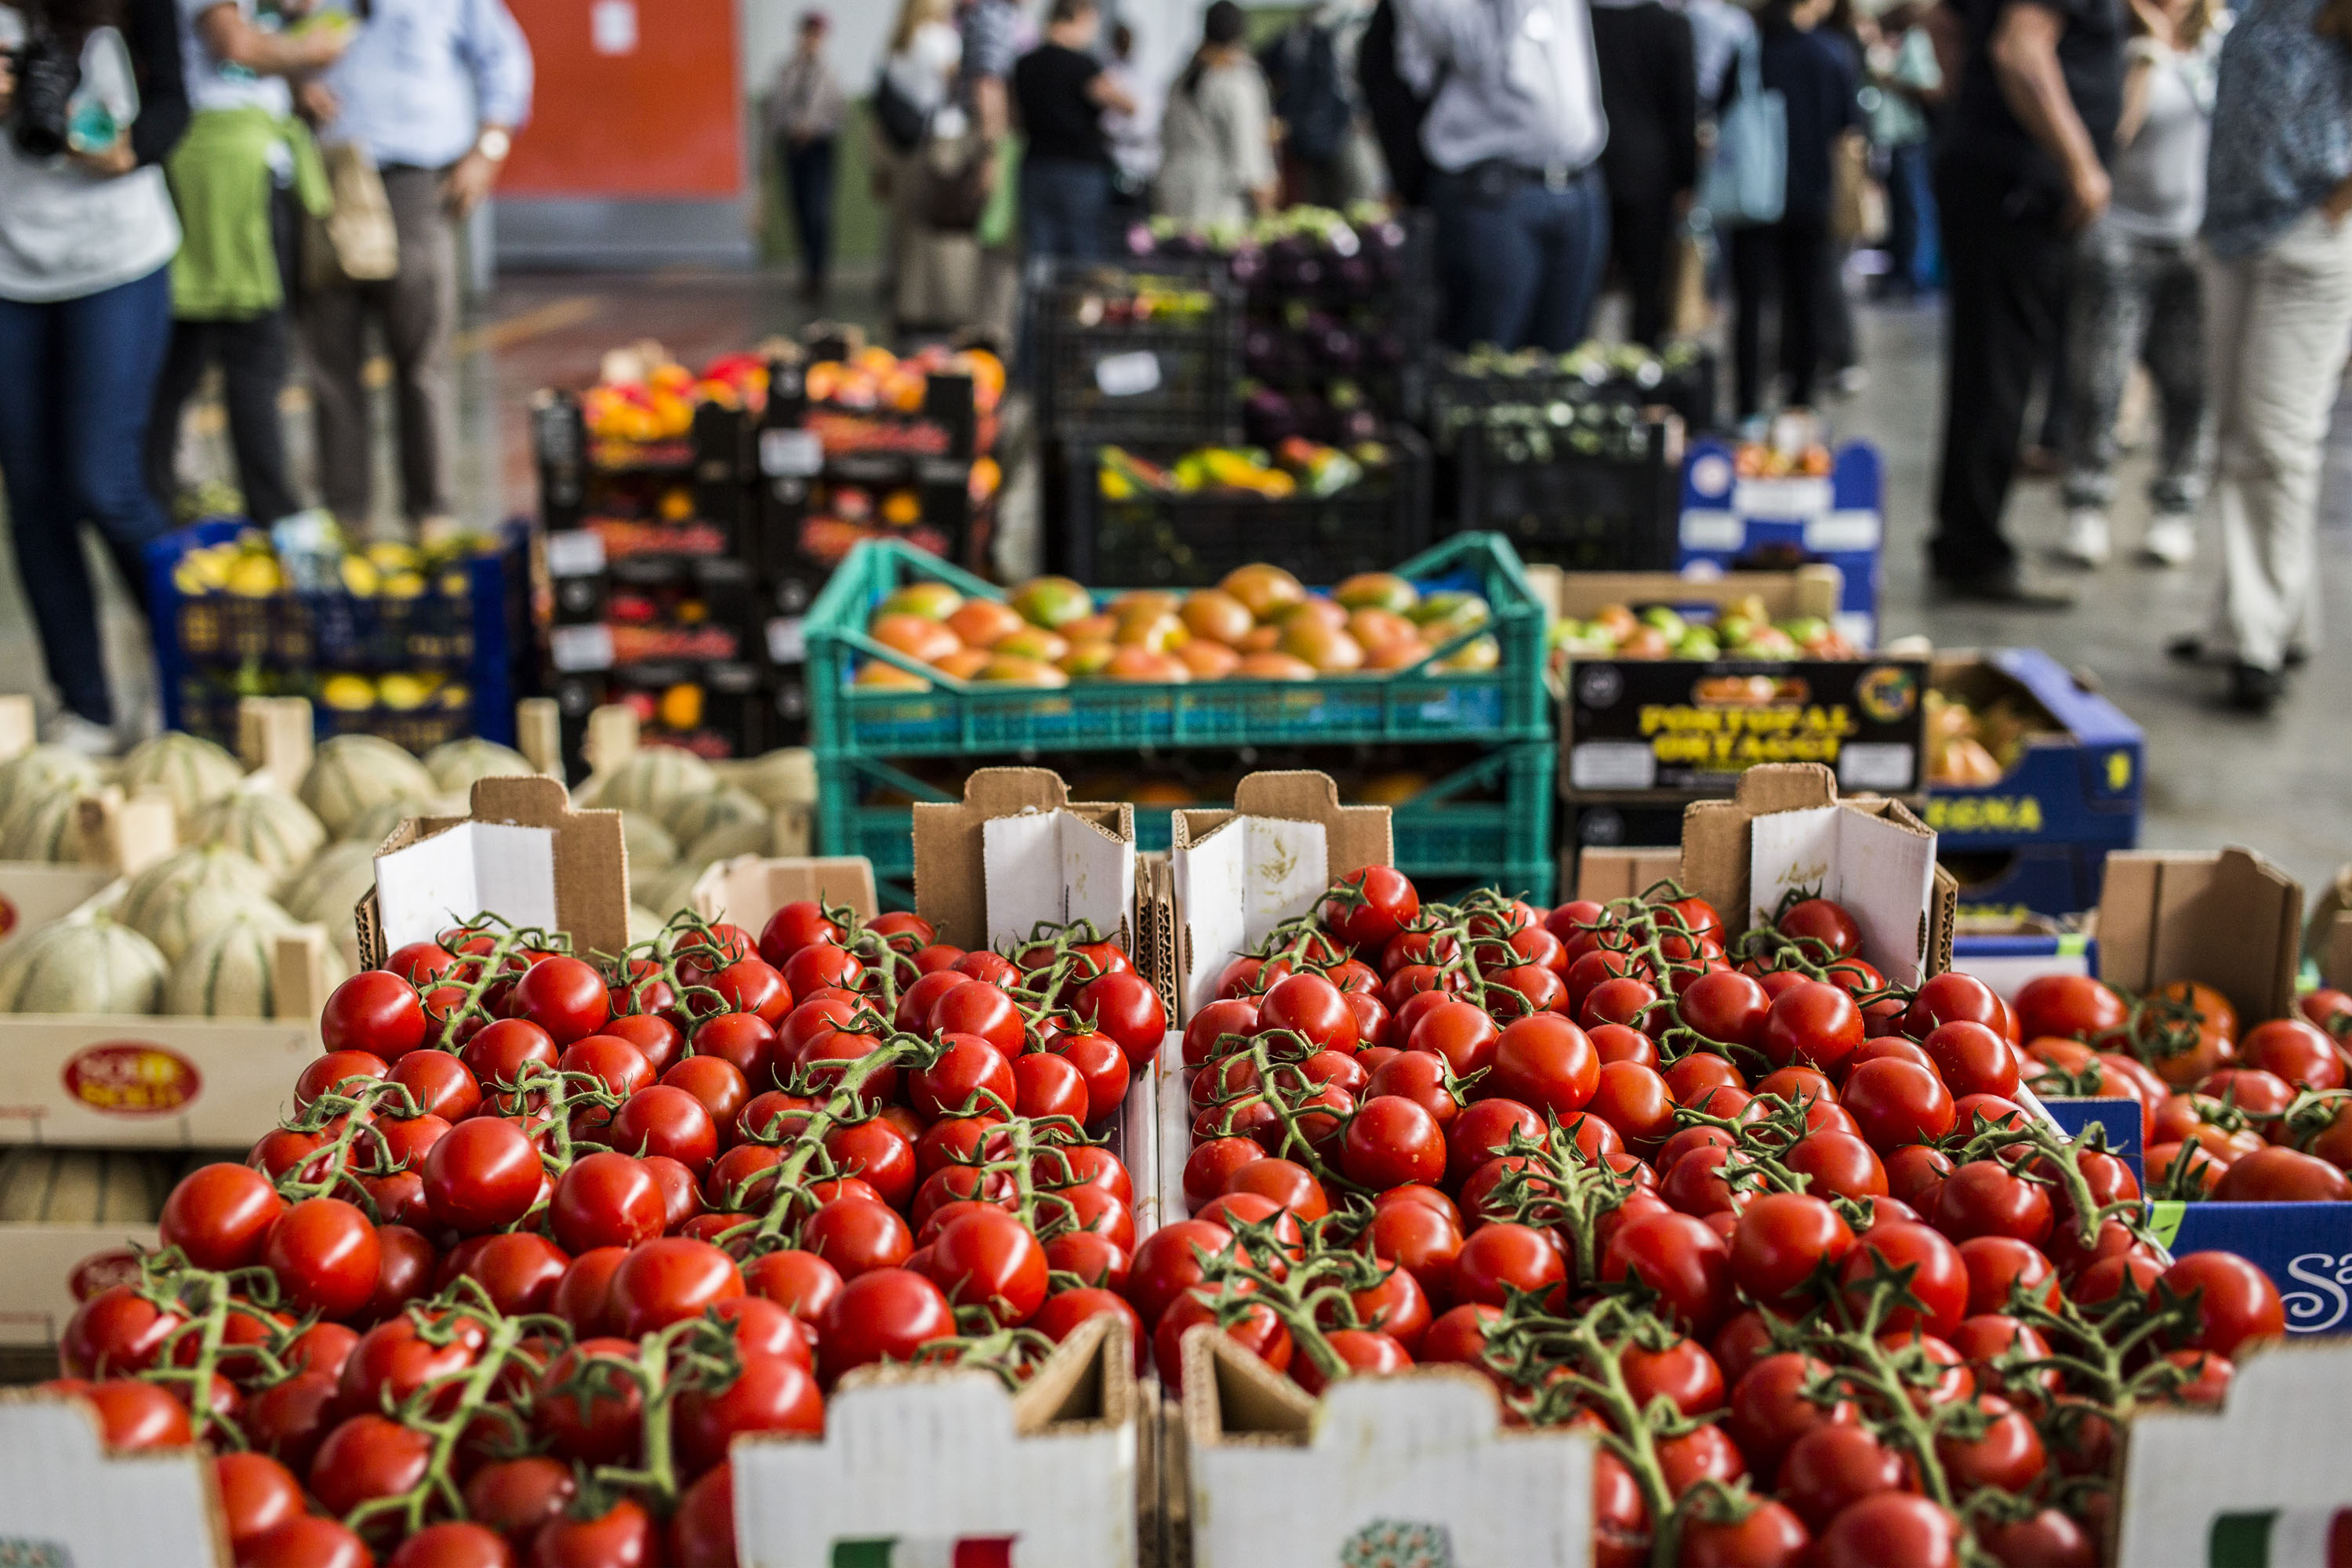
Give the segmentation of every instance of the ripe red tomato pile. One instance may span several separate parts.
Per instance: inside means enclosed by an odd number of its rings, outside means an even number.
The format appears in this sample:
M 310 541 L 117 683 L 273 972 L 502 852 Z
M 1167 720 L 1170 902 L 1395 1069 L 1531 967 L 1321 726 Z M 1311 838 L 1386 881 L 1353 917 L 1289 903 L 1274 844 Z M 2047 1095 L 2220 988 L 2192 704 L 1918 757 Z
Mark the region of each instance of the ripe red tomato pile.
M 2117 1431 L 2139 1406 L 2220 1399 L 2240 1347 L 2284 1332 L 2281 1296 L 2257 1267 L 2218 1251 L 2169 1259 L 2144 1229 L 2137 1182 L 2094 1135 L 2074 1144 L 2021 1106 L 2021 1019 L 1979 981 L 1950 973 L 1908 991 L 1886 984 L 1845 910 L 1821 899 L 1792 900 L 1773 925 L 1729 941 L 1716 910 L 1667 886 L 1645 900 L 1539 910 L 1492 893 L 1427 906 L 1402 875 L 1376 868 L 1337 883 L 1319 909 L 1231 965 L 1182 1037 L 1194 1121 L 1183 1185 L 1191 1215 L 1144 1239 L 1127 1288 L 1171 1378 L 1187 1330 L 1218 1329 L 1312 1392 L 1339 1377 L 1451 1362 L 1487 1375 L 1513 1422 L 1596 1433 L 1597 1562 L 1663 1568 L 1943 1568 L 1989 1558 L 2011 1568 L 2096 1563 L 2114 1491 Z
M 2120 1096 L 2141 1100 L 2150 1196 L 2158 1198 L 2252 1202 L 2352 1200 L 2352 996 L 2324 989 L 2303 997 L 2300 1016 L 2271 1019 L 2244 1029 L 2231 1002 L 2208 985 L 2178 982 L 2136 1000 L 2086 976 L 2032 980 L 2017 997 L 2031 1085 L 2046 1095 Z
M 827 1391 L 850 1369 L 884 1361 L 977 1363 L 1016 1384 L 1074 1329 L 1102 1312 L 1134 1320 L 1122 1294 L 1136 1238 L 1131 1175 L 1096 1137 L 1163 1037 L 1163 1004 L 1118 948 L 1085 927 L 1040 933 L 1010 957 L 946 946 L 914 915 L 874 919 L 803 902 L 780 910 L 760 935 L 686 919 L 614 963 L 572 957 L 563 938 L 486 919 L 400 951 L 335 991 L 321 1019 L 326 1051 L 301 1073 L 292 1118 L 257 1143 L 245 1163 L 202 1167 L 172 1193 L 142 1279 L 93 1296 L 68 1324 L 56 1389 L 84 1394 L 118 1447 L 211 1445 L 238 1568 L 723 1568 L 736 1562 L 728 1446 L 738 1433 L 821 1434 Z

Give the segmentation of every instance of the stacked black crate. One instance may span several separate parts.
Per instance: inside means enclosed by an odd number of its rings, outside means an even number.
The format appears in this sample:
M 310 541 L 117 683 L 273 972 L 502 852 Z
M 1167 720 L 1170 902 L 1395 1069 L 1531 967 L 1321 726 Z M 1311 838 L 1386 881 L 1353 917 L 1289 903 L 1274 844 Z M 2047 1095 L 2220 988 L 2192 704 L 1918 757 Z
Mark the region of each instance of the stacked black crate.
M 741 409 L 709 401 L 696 406 L 690 430 L 677 441 L 592 441 L 575 396 L 543 392 L 533 408 L 551 616 L 544 649 L 548 685 L 559 705 L 568 768 L 580 774 L 588 714 L 604 703 L 625 703 L 636 710 L 643 736 L 715 758 L 754 756 L 772 744 L 761 683 L 750 564 L 755 510 L 749 478 L 750 420 Z

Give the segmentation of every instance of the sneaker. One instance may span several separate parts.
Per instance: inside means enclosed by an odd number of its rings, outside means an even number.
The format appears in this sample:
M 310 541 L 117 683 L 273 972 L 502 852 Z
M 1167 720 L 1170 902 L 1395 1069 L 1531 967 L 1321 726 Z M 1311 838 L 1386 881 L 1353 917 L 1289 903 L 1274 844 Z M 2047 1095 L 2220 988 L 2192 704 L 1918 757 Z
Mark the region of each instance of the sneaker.
M 2147 560 L 2165 567 L 2179 568 L 2189 564 L 2195 555 L 2195 531 L 2193 518 L 2184 513 L 2158 514 L 2150 522 L 2143 537 L 2142 552 Z
M 2111 550 L 2108 520 L 2104 511 L 2095 508 L 2075 508 L 2068 513 L 2065 537 L 2058 549 L 2059 555 L 2071 563 L 2094 568 L 2105 565 L 2110 558 Z
M 2039 579 L 2014 568 L 1968 576 L 1937 576 L 1937 582 L 1944 595 L 1950 599 L 2033 609 L 2053 610 L 2073 608 L 2080 597 L 2073 587 Z
M 2284 692 L 2284 679 L 2280 671 L 2242 662 L 2233 667 L 2227 700 L 2228 706 L 2236 710 L 2257 716 L 2270 715 Z
M 1847 396 L 1856 395 L 1867 389 L 1871 383 L 1871 374 L 1865 366 L 1856 364 L 1846 367 L 1836 374 L 1833 383 L 1835 389 L 1840 395 Z
M 92 759 L 106 759 L 116 755 L 121 748 L 118 737 L 112 729 L 94 723 L 71 711 L 58 714 L 50 726 L 49 742 Z

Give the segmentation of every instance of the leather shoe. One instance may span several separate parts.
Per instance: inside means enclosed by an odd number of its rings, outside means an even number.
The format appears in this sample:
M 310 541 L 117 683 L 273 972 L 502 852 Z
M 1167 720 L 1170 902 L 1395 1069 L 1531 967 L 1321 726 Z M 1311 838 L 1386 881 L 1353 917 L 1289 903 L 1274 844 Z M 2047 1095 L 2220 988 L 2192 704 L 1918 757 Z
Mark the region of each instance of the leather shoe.
M 1944 576 L 1937 579 L 1944 593 L 1951 598 L 2023 608 L 2048 609 L 2069 609 L 2078 604 L 2079 595 L 2071 587 L 2034 578 L 2015 568 L 2004 571 L 1969 576 Z
M 2246 663 L 2239 663 L 2232 667 L 2227 700 L 2230 708 L 2256 716 L 2268 716 L 2284 691 L 2283 672 Z

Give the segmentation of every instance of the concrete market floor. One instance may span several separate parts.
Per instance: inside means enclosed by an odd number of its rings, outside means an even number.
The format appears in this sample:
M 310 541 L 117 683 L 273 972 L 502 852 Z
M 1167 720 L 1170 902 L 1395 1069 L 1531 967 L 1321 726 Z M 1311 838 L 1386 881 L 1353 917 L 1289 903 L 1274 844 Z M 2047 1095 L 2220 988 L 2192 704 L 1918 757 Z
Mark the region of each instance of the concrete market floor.
M 2037 645 L 2089 675 L 2147 731 L 2146 847 L 2192 849 L 2242 843 L 2273 858 L 2311 889 L 2352 858 L 2352 666 L 2338 646 L 2320 653 L 2269 721 L 2250 720 L 2220 708 L 2218 674 L 2172 666 L 2161 652 L 2169 637 L 2201 626 L 2212 599 L 2212 540 L 2194 568 L 2167 574 L 2123 562 L 2081 576 L 2084 604 L 2064 615 L 1957 606 L 1931 599 L 1921 559 L 1940 417 L 1941 311 L 1927 304 L 1857 309 L 1869 387 L 1828 407 L 1837 436 L 1868 437 L 1883 447 L 1887 465 L 1885 637 L 1923 632 L 1940 647 Z M 459 475 L 465 516 L 479 521 L 530 508 L 536 497 L 528 442 L 529 398 L 541 386 L 586 384 L 605 350 L 649 336 L 689 363 L 801 326 L 810 314 L 782 274 L 679 273 L 508 277 L 476 307 L 464 346 L 465 418 Z M 2352 616 L 2352 399 L 2338 408 L 2324 492 L 2321 545 L 2325 618 L 2341 629 Z M 46 691 L 37 646 L 5 539 L 0 541 L 0 690 Z M 111 584 L 107 592 L 110 667 L 132 711 L 152 711 L 152 685 L 135 618 Z M 2012 536 L 2037 553 L 2056 540 L 2061 520 L 2054 482 L 2024 483 L 2011 506 Z M 2146 456 L 2126 460 L 2116 516 L 2118 552 L 2126 558 L 2145 520 Z M 221 473 L 226 462 L 216 411 L 200 407 L 193 418 L 183 466 L 191 476 Z M 1004 564 L 1018 571 L 1033 560 L 1034 534 L 1017 487 L 1009 496 Z M 299 384 L 286 399 L 299 471 L 308 479 L 307 415 Z M 845 319 L 872 315 L 871 290 L 845 283 L 835 304 Z M 379 501 L 378 531 L 396 531 L 388 495 Z M 380 495 L 389 489 L 389 451 L 380 464 Z

